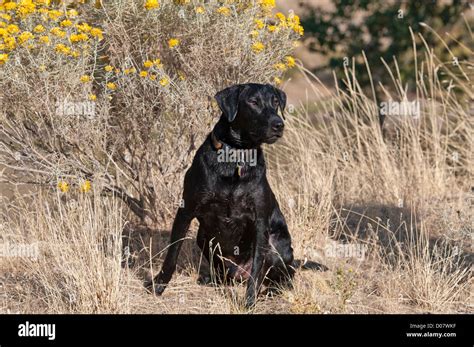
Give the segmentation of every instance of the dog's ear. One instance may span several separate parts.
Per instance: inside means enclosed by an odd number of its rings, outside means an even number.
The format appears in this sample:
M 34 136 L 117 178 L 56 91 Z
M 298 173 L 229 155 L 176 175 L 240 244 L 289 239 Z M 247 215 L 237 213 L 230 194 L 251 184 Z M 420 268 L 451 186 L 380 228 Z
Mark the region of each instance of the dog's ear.
M 284 111 L 286 106 L 287 96 L 286 98 L 286 93 L 279 89 L 273 86 L 275 94 L 277 97 L 282 116 L 284 119 Z
M 215 98 L 221 110 L 226 118 L 227 118 L 228 122 L 232 122 L 236 118 L 238 110 L 238 106 L 241 89 L 241 85 L 234 85 L 222 90 L 215 95 Z

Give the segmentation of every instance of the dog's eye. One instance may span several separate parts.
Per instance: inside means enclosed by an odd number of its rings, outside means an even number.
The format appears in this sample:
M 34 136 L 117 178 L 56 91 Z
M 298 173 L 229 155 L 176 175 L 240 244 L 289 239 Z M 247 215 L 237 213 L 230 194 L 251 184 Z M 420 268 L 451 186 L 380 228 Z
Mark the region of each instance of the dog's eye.
M 277 98 L 275 96 L 272 100 L 272 104 L 276 109 L 279 105 L 279 102 Z
M 253 106 L 258 106 L 258 102 L 257 99 L 250 99 L 249 98 L 248 103 Z

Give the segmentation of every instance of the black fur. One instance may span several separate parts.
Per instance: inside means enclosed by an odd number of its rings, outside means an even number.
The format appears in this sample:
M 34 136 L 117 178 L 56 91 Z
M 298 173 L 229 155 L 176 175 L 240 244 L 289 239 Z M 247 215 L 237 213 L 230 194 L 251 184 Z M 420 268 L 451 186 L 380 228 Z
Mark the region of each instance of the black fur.
M 261 145 L 275 143 L 283 134 L 284 123 L 277 110 L 284 110 L 287 98 L 284 92 L 270 85 L 254 84 L 242 84 L 232 86 L 216 94 L 216 99 L 222 111 L 222 116 L 213 129 L 214 136 L 224 148 L 254 150 L 256 154 L 256 165 L 252 166 L 249 162 L 223 162 L 218 160 L 218 149 L 210 133 L 198 150 L 192 164 L 185 176 L 183 197 L 184 205 L 177 211 L 172 230 L 169 248 L 161 271 L 155 279 L 155 293 L 159 295 L 163 293 L 175 270 L 178 256 L 182 243 L 192 219 L 197 218 L 199 222 L 197 242 L 205 257 L 213 264 L 217 274 L 224 281 L 226 277 L 248 279 L 246 298 L 246 306 L 253 306 L 265 276 L 272 281 L 280 282 L 291 278 L 294 274 L 293 253 L 290 236 L 285 219 L 266 178 L 266 167 Z M 153 282 L 149 282 L 147 288 L 153 288 Z

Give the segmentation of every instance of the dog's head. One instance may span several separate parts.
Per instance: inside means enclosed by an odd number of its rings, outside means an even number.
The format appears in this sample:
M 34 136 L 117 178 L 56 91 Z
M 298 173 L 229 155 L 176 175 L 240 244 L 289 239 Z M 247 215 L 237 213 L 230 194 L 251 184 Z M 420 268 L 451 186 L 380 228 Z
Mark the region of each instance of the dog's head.
M 256 84 L 251 83 L 245 84 L 234 85 L 217 93 L 215 97 L 225 119 L 233 130 L 237 131 L 245 138 L 256 144 L 267 143 L 275 143 L 283 134 L 284 124 L 283 120 L 278 113 L 279 109 L 283 115 L 286 104 L 286 95 L 283 91 L 268 84 Z

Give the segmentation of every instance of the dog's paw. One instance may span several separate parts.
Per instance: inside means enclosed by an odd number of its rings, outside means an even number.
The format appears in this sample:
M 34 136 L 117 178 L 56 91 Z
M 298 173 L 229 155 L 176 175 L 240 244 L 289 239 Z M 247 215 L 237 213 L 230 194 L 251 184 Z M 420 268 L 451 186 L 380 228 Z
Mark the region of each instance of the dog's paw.
M 245 309 L 249 310 L 253 310 L 255 308 L 256 304 L 256 300 L 248 299 L 245 302 Z
M 199 275 L 198 279 L 197 280 L 197 284 L 200 285 L 207 286 L 212 284 L 212 280 L 210 276 L 208 275 Z
M 145 288 L 149 294 L 154 294 L 158 296 L 162 296 L 161 295 L 164 291 L 166 288 L 166 286 L 162 284 L 155 284 L 157 285 L 153 286 L 153 280 L 149 281 L 148 280 L 145 284 Z
M 246 295 L 245 302 L 245 307 L 247 310 L 251 310 L 255 308 L 257 299 L 255 294 L 250 293 Z
M 164 291 L 166 288 L 167 287 L 161 284 L 156 286 L 155 287 L 155 292 L 154 290 L 155 295 L 160 296 L 161 296 Z

